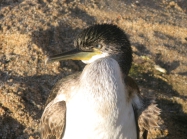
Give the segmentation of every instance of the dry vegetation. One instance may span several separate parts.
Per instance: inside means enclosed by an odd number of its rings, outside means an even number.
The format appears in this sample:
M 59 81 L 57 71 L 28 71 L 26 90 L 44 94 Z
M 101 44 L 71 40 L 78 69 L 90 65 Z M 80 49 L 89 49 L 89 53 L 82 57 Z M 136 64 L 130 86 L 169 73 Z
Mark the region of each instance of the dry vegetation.
M 123 1 L 107 0 L 15 0 L 0 0 L 0 138 L 5 139 L 12 139 L 39 138 L 38 133 L 38 125 L 44 106 L 45 102 L 52 87 L 59 79 L 82 69 L 85 65 L 78 61 L 69 61 L 45 65 L 45 59 L 47 55 L 56 54 L 72 48 L 75 35 L 82 29 L 90 25 L 97 23 L 112 23 L 117 25 L 124 29 L 130 38 L 134 54 L 134 61 L 131 74 L 136 80 L 141 89 L 142 94 L 146 95 L 151 94 L 155 95 L 159 106 L 162 110 L 161 118 L 162 124 L 160 129 L 155 129 L 150 136 L 150 138 L 186 139 L 187 135 L 187 23 L 187 0 L 151 0 L 147 1 L 141 0 L 127 0 Z M 157 67 L 161 67 L 167 71 L 166 73 L 159 72 Z

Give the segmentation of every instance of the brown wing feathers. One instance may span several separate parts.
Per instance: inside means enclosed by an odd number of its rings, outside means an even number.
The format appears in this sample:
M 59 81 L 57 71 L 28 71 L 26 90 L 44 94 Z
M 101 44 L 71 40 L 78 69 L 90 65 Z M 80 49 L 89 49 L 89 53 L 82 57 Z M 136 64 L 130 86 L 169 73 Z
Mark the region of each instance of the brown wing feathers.
M 45 105 L 45 109 L 41 118 L 40 124 L 40 128 L 41 138 L 44 139 L 62 139 L 63 134 L 64 132 L 66 120 L 66 102 L 64 101 L 54 102 L 54 100 L 58 93 L 62 93 L 66 95 L 70 94 L 69 90 L 72 85 L 76 83 L 80 74 L 78 71 L 77 73 L 70 75 L 67 77 L 59 80 L 54 87 L 49 95 Z M 62 91 L 59 91 L 60 90 Z
M 56 103 L 52 103 L 54 102 L 52 101 L 45 110 L 42 116 L 40 124 L 40 128 L 41 138 L 44 139 L 61 139 L 62 137 L 65 126 L 66 110 L 66 105 L 65 101 L 61 101 Z
M 142 105 L 141 107 L 138 107 L 136 104 L 134 105 L 133 106 L 135 114 L 135 117 L 139 128 L 139 137 L 145 139 L 147 139 L 147 133 L 150 129 L 154 128 L 159 127 L 158 122 L 159 118 L 158 120 L 161 111 L 157 106 L 156 102 L 155 102 L 154 98 L 150 97 L 144 97 L 140 95 L 140 92 L 138 87 L 134 80 L 130 77 L 128 75 L 125 79 L 125 83 L 127 87 L 127 90 L 129 95 L 129 99 L 132 99 L 133 102 L 134 100 L 135 102 L 134 98 L 135 100 L 137 95 L 141 101 Z

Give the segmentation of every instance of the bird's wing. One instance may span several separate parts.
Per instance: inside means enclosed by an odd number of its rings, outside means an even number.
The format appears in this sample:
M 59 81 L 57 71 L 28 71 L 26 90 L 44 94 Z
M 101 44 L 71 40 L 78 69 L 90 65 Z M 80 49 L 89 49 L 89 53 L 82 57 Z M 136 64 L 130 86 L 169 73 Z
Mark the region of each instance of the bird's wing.
M 128 100 L 129 102 L 132 101 L 132 104 L 135 116 L 135 120 L 137 129 L 137 139 L 139 139 L 139 129 L 138 120 L 137 120 L 139 116 L 138 115 L 137 106 L 141 105 L 142 102 L 141 101 L 139 96 L 140 96 L 139 88 L 138 87 L 134 80 L 129 76 L 126 76 L 124 82 L 125 82 L 128 94 Z
M 156 102 L 155 101 L 152 97 L 145 97 L 141 100 L 143 101 L 143 105 L 141 109 L 137 109 L 138 113 L 138 123 L 140 131 L 140 136 L 144 135 L 144 131 L 149 131 L 150 129 L 157 128 L 159 127 L 158 122 L 159 124 L 159 116 L 161 111 L 157 106 Z
M 127 76 L 125 79 L 125 82 L 129 96 L 129 101 L 132 101 L 133 108 L 135 113 L 135 116 L 139 131 L 139 137 L 145 139 L 147 139 L 147 132 L 152 128 L 158 127 L 158 119 L 160 114 L 160 110 L 157 106 L 156 102 L 155 101 L 152 97 L 147 97 L 147 98 L 140 95 L 140 92 L 138 87 L 136 83 L 131 77 Z
M 41 138 L 44 139 L 60 139 L 62 138 L 65 125 L 66 113 L 66 105 L 65 101 L 59 101 L 61 102 L 53 103 L 54 102 L 48 104 L 51 106 L 46 107 L 46 108 L 42 116 L 40 123 L 40 128 Z
M 40 122 L 40 130 L 41 138 L 44 139 L 61 139 L 63 136 L 65 128 L 66 118 L 66 97 L 67 99 L 68 95 L 71 95 L 71 86 L 74 86 L 76 83 L 80 75 L 80 73 L 76 73 L 74 74 L 69 76 L 58 81 L 54 88 L 52 90 L 46 102 L 46 106 L 42 115 Z M 58 99 L 58 95 L 64 95 L 65 100 Z

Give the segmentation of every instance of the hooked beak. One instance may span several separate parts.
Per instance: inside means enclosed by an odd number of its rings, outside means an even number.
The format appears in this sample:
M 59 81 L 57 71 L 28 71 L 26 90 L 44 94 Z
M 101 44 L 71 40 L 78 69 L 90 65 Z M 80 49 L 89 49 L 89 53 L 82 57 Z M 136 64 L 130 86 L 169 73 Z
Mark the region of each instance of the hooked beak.
M 55 55 L 47 58 L 46 63 L 51 63 L 56 61 L 67 60 L 88 60 L 92 58 L 92 57 L 96 55 L 100 55 L 102 53 L 99 49 L 93 48 L 93 51 L 84 51 L 77 49 L 76 49 L 62 53 L 62 54 Z

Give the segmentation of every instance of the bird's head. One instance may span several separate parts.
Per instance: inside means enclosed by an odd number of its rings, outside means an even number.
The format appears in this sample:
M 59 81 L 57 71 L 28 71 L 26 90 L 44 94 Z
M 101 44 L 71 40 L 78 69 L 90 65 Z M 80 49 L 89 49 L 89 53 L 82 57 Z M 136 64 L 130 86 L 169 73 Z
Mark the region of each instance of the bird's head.
M 85 29 L 80 33 L 77 36 L 74 42 L 75 49 L 67 52 L 49 57 L 47 62 L 50 62 L 64 60 L 72 59 L 73 60 L 81 60 L 85 63 L 87 64 L 93 62 L 99 58 L 110 57 L 114 58 L 119 64 L 123 72 L 127 75 L 131 66 L 132 60 L 132 52 L 129 40 L 128 39 L 123 30 L 122 30 L 115 25 L 109 24 L 100 24 L 98 25 L 94 25 Z

